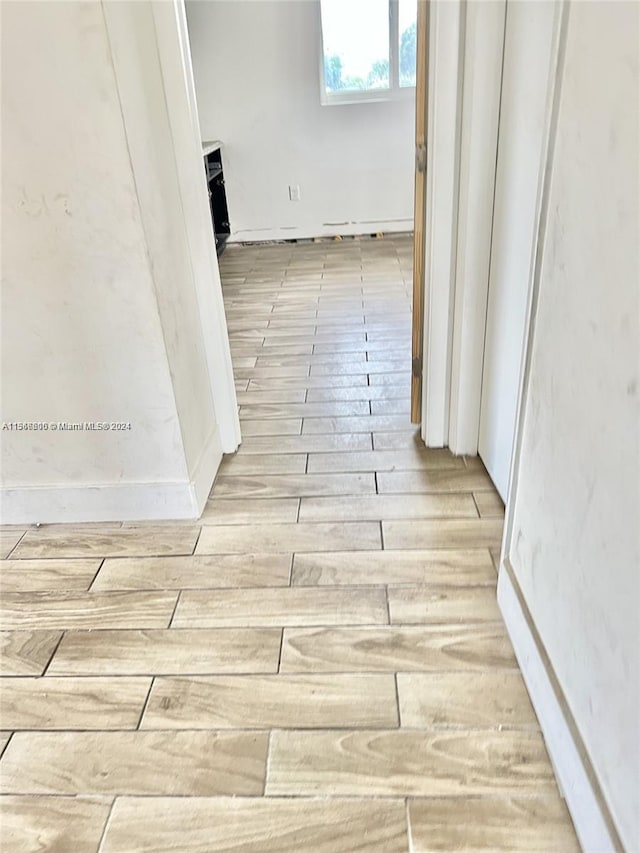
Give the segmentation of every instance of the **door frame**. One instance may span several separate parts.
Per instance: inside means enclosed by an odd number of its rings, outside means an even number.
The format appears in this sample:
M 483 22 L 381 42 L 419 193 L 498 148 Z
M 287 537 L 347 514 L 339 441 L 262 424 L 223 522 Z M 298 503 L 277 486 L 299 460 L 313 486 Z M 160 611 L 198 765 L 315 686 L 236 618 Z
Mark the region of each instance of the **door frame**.
M 429 21 L 431 6 L 430 0 L 418 0 L 417 8 L 416 47 L 417 56 L 416 71 L 415 124 L 414 228 L 413 245 L 412 367 L 411 378 L 411 423 L 420 423 L 422 415 L 423 352 L 424 342 L 424 295 L 425 249 L 425 222 L 426 208 L 425 203 L 427 156 L 428 76 L 429 38 Z
M 155 26 L 158 57 L 164 84 L 167 111 L 173 142 L 178 178 L 185 217 L 185 227 L 191 252 L 191 262 L 196 288 L 212 397 L 223 453 L 234 453 L 241 441 L 240 425 L 227 325 L 203 164 L 202 144 L 184 0 L 150 0 Z
M 506 17 L 506 0 L 490 3 L 467 3 L 466 14 L 459 175 L 458 213 L 453 308 L 453 335 L 451 352 L 448 445 L 454 454 L 476 455 L 478 451 L 482 382 L 492 239 Z
M 506 0 L 488 5 L 455 0 L 448 3 L 432 3 L 430 23 L 427 122 L 427 178 L 426 185 L 422 419 L 421 436 L 427 447 L 449 447 L 455 454 L 477 454 L 491 230 L 502 70 Z
M 446 3 L 436 2 L 430 4 L 428 52 L 428 81 L 426 99 L 426 174 L 424 224 L 424 244 L 425 252 L 423 294 L 421 437 L 428 447 L 442 447 L 448 444 L 451 349 L 453 326 L 453 300 L 455 280 L 455 251 L 457 235 L 457 215 L 460 127 L 464 57 L 464 0 L 452 0 Z

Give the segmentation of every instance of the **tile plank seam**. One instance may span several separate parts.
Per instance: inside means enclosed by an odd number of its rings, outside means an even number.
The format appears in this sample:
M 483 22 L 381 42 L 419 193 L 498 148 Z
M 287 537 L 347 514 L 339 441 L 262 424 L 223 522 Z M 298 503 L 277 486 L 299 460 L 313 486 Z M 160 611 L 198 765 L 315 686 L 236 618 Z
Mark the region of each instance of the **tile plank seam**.
M 225 457 L 202 519 L 196 522 L 52 526 L 5 531 L 6 578 L 17 590 L 0 602 L 11 630 L 2 636 L 19 703 L 7 706 L 24 728 L 2 740 L 3 790 L 35 793 L 18 817 L 26 831 L 38 830 L 38 804 L 56 801 L 61 820 L 70 795 L 98 796 L 103 807 L 90 818 L 99 849 L 115 853 L 138 849 L 214 850 L 225 826 L 262 853 L 284 853 L 284 837 L 296 838 L 300 852 L 354 849 L 352 827 L 363 827 L 356 840 L 363 853 L 430 850 L 442 836 L 451 849 L 479 840 L 484 849 L 577 849 L 495 600 L 495 562 L 503 520 L 495 491 L 478 459 L 423 449 L 409 416 L 412 242 L 406 237 L 227 248 L 219 261 L 244 438 L 237 455 Z M 49 728 L 59 721 L 64 702 L 75 711 L 65 730 Z M 122 707 L 126 690 L 132 717 L 110 715 L 109 707 Z M 101 730 L 74 728 L 86 712 Z M 92 574 L 81 572 L 81 558 L 98 560 Z M 94 689 L 87 710 L 78 703 Z

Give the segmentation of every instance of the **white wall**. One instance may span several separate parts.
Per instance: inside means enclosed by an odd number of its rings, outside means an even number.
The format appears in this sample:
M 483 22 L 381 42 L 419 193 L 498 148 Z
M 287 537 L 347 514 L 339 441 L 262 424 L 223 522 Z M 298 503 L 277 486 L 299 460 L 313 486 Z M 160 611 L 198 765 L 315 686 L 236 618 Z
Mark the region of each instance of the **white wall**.
M 640 850 L 639 804 L 640 778 L 640 631 L 638 618 L 640 571 L 638 524 L 640 516 L 639 387 L 638 128 L 639 99 L 638 60 L 639 10 L 637 4 L 575 3 L 570 7 L 565 61 L 548 199 L 548 221 L 545 229 L 528 378 L 526 385 L 506 554 L 568 706 L 625 849 Z M 562 766 L 569 747 L 564 743 L 551 750 L 556 766 Z M 575 779 L 564 785 L 571 808 L 581 811 L 574 797 Z M 602 851 L 610 846 L 590 846 L 586 833 L 582 838 L 585 849 Z M 582 814 L 578 829 L 589 823 L 590 814 Z M 509 577 L 501 570 L 503 596 Z
M 3 520 L 17 522 L 186 517 L 199 514 L 195 484 L 206 456 L 206 479 L 212 482 L 221 452 L 179 194 L 149 3 L 115 4 L 132 18 L 127 40 L 111 45 L 101 3 L 3 3 L 3 113 L 2 140 L 3 200 L 2 421 L 130 421 L 130 432 L 2 432 Z M 128 68 L 127 87 L 119 92 L 113 57 L 121 72 Z
M 110 38 L 117 71 L 126 63 L 126 76 L 122 75 L 119 88 L 124 116 L 130 128 L 135 118 L 138 133 L 128 133 L 129 151 L 136 173 L 137 190 L 141 205 L 142 220 L 151 260 L 168 361 L 174 382 L 175 395 L 188 467 L 193 467 L 215 421 L 202 336 L 199 324 L 197 297 L 191 281 L 189 249 L 169 124 L 156 45 L 149 37 L 154 27 L 150 3 L 116 3 L 105 7 L 110 25 Z
M 413 227 L 414 100 L 331 106 L 320 105 L 319 58 L 319 8 L 314 0 L 231 0 L 195 0 L 186 3 L 202 132 L 205 139 L 221 139 L 232 232 L 236 239 L 245 240 L 409 230 Z M 289 202 L 288 185 L 300 184 L 301 202 Z

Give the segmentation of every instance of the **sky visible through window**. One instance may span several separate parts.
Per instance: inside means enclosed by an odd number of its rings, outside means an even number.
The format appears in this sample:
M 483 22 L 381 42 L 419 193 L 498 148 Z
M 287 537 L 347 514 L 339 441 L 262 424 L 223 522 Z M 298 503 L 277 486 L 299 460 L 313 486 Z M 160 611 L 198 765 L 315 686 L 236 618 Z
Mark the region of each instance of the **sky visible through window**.
M 389 0 L 321 0 L 326 91 L 347 91 L 388 89 L 390 85 L 389 52 Z M 399 42 L 397 54 L 400 86 L 415 86 L 415 42 L 416 0 L 398 0 Z
M 417 4 L 416 0 L 399 0 L 399 77 L 401 86 L 415 86 L 416 70 L 416 36 Z

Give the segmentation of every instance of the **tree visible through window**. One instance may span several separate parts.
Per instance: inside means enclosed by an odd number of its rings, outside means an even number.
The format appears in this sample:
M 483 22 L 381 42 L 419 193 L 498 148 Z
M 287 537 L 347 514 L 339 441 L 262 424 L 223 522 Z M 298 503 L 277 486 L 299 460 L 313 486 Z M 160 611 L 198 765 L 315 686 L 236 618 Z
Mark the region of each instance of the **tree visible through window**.
M 323 100 L 327 103 L 390 97 L 400 89 L 415 86 L 416 50 L 416 24 L 417 0 L 321 0 L 323 63 Z
M 399 81 L 401 87 L 414 87 L 416 80 L 416 39 L 417 23 L 416 19 L 417 7 L 416 2 L 404 2 L 400 0 L 399 9 Z

